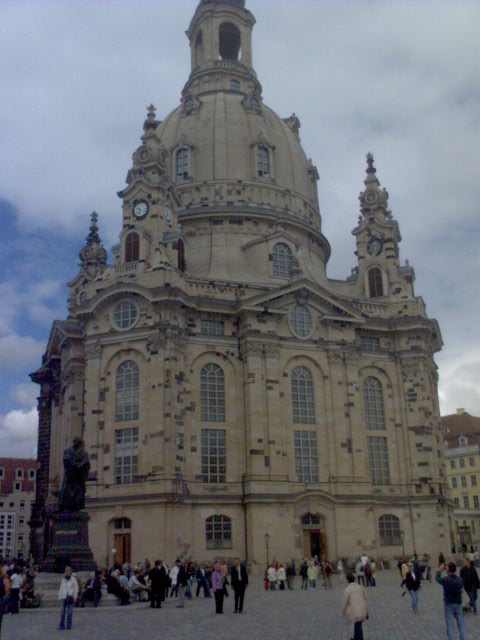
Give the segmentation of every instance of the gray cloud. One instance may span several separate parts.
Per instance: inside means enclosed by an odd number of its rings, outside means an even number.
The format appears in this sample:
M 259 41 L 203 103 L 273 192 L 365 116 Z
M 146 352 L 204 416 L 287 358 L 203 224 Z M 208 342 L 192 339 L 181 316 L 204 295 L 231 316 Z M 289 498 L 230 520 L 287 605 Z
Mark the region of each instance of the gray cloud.
M 324 230 L 334 249 L 328 270 L 330 277 L 345 277 L 355 263 L 353 238 L 349 231 L 355 226 L 366 151 L 374 151 L 380 182 L 389 190 L 391 207 L 403 234 L 401 256 L 409 258 L 417 273 L 416 291 L 426 299 L 429 313 L 440 322 L 446 346 L 438 358 L 443 410 L 450 411 L 462 403 L 468 411 L 480 413 L 475 363 L 480 362 L 479 298 L 479 188 L 480 109 L 478 28 L 480 4 L 468 2 L 343 2 L 246 0 L 257 19 L 254 35 L 254 66 L 263 85 L 265 101 L 284 117 L 295 111 L 302 121 L 302 143 L 321 173 L 319 188 Z M 184 32 L 197 4 L 195 0 L 177 2 L 2 3 L 0 12 L 3 31 L 0 46 L 0 119 L 3 151 L 0 161 L 0 196 L 17 204 L 19 224 L 34 228 L 58 228 L 82 240 L 88 225 L 88 213 L 95 208 L 101 213 L 102 236 L 107 243 L 115 242 L 121 226 L 121 213 L 116 191 L 123 186 L 133 150 L 137 147 L 147 104 L 154 102 L 162 119 L 176 104 L 189 72 L 189 47 Z M 39 298 L 29 311 L 50 321 L 52 299 Z M 13 310 L 0 309 L 0 325 L 11 327 Z

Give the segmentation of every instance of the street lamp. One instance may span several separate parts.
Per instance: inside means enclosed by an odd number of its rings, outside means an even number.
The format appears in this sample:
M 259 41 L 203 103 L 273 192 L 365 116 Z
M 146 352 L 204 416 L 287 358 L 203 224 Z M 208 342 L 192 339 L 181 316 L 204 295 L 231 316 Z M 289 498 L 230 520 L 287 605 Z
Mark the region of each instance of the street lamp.
M 267 532 L 264 537 L 265 539 L 266 549 L 267 567 L 268 569 L 269 563 L 269 541 L 270 537 L 268 533 L 269 532 Z
M 402 555 L 405 555 L 404 538 L 404 530 L 400 531 L 400 535 L 402 544 Z

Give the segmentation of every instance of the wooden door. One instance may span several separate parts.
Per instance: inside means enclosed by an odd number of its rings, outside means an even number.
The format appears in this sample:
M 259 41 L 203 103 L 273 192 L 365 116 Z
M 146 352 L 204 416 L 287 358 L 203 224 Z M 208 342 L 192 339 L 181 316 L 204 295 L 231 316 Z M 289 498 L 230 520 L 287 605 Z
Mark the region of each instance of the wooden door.
M 122 564 L 126 562 L 131 563 L 131 537 L 129 533 L 125 534 L 114 534 L 114 547 L 116 550 L 114 560 L 114 562 L 118 562 Z
M 304 529 L 303 534 L 303 557 L 309 559 L 307 558 L 311 558 L 311 548 L 310 535 L 310 531 Z

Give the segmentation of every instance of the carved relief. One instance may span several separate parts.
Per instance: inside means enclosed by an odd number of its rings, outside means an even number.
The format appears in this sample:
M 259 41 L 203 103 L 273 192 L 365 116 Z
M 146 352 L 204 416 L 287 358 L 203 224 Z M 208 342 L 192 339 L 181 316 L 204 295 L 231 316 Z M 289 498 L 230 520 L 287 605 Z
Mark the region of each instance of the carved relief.
M 85 352 L 85 356 L 87 360 L 91 360 L 100 359 L 102 350 L 102 346 L 98 340 L 90 343 L 86 343 L 84 348 Z

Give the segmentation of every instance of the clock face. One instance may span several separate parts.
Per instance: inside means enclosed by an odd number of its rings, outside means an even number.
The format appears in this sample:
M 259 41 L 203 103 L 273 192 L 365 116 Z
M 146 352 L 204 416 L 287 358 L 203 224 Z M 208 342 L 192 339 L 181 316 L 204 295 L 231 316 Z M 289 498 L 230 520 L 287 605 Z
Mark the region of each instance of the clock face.
M 368 192 L 365 196 L 365 198 L 366 202 L 370 203 L 374 203 L 377 199 L 377 196 L 375 192 Z
M 135 205 L 133 209 L 133 213 L 134 217 L 138 220 L 144 219 L 147 215 L 149 210 L 148 203 L 144 201 L 140 201 L 135 204 Z
M 170 225 L 172 221 L 172 211 L 169 205 L 166 205 L 165 208 L 164 212 L 165 218 L 168 224 Z
M 371 256 L 377 256 L 381 253 L 382 249 L 382 241 L 378 238 L 373 238 L 369 243 L 367 248 L 368 252 Z

